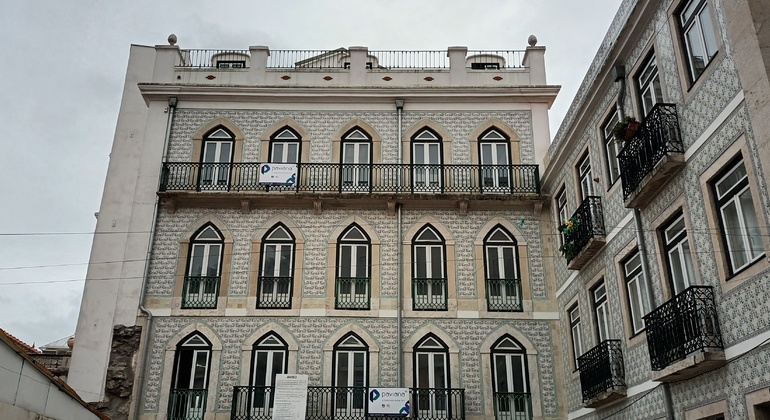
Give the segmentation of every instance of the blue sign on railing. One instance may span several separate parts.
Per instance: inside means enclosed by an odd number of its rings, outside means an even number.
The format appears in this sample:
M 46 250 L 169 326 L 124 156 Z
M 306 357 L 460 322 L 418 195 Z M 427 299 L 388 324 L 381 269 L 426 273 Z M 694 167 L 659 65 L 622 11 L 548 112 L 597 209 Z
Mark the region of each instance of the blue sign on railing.
M 368 412 L 370 416 L 373 415 L 402 417 L 407 417 L 410 415 L 409 392 L 409 388 L 369 388 L 368 397 Z

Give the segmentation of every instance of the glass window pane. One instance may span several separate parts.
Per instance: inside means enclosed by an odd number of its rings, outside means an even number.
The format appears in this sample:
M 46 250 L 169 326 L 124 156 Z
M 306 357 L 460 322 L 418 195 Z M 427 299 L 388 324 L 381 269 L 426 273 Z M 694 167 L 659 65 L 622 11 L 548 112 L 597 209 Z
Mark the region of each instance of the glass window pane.
M 286 163 L 296 163 L 299 161 L 298 156 L 299 144 L 297 143 L 290 143 L 286 146 L 288 147 L 286 159 Z
M 349 369 L 348 352 L 337 352 L 337 370 L 336 374 L 337 382 L 336 386 L 343 387 L 350 386 L 348 381 L 349 377 L 348 375 Z
M 203 256 L 205 248 L 205 245 L 195 244 L 194 243 L 191 261 L 191 265 L 189 273 L 190 276 L 202 276 Z
M 740 201 L 741 213 L 745 227 L 744 235 L 748 239 L 750 252 L 749 256 L 752 260 L 762 254 L 763 250 L 762 239 L 762 235 L 759 227 L 759 223 L 756 215 L 750 190 L 747 187 L 738 197 L 739 201 Z
M 434 357 L 434 388 L 446 388 L 447 386 L 445 371 L 445 355 L 442 353 L 437 353 L 433 355 Z
M 443 269 L 442 248 L 439 246 L 432 246 L 431 249 L 431 278 L 443 278 Z
M 487 254 L 488 262 L 487 260 L 488 270 L 488 274 L 490 279 L 499 279 L 500 277 L 498 255 L 498 251 L 497 247 L 487 247 Z
M 282 245 L 280 248 L 280 268 L 279 277 L 289 277 L 291 270 L 291 253 L 292 245 Z
M 352 259 L 352 247 L 348 245 L 344 245 L 340 247 L 340 264 L 339 273 L 340 277 L 351 277 Z
M 267 364 L 268 352 L 264 351 L 258 351 L 255 356 L 255 369 L 253 374 L 254 380 L 254 386 L 266 386 L 266 374 Z
M 514 248 L 510 247 L 504 247 L 503 250 L 504 274 L 504 278 L 509 279 L 516 279 L 515 268 L 515 263 Z
M 195 363 L 192 383 L 191 384 L 191 389 L 205 389 L 206 385 L 206 380 L 208 356 L 208 351 L 195 351 Z
M 219 276 L 219 263 L 220 245 L 209 245 L 209 252 L 208 259 L 207 263 L 206 276 Z
M 415 262 L 415 276 L 418 278 L 427 278 L 427 263 L 426 248 L 423 246 L 419 246 L 415 248 L 416 255 Z
M 283 143 L 274 143 L 273 146 L 273 154 L 271 160 L 273 162 L 278 163 L 283 162 Z
M 706 5 L 702 10 L 699 16 L 701 29 L 703 34 L 707 56 L 709 61 L 713 58 L 717 50 L 717 45 L 715 35 L 713 30 L 713 26 L 709 8 Z
M 356 266 L 355 277 L 360 278 L 367 278 L 368 258 L 367 246 L 360 245 L 356 247 Z
M 494 357 L 496 387 L 495 392 L 502 393 L 506 393 L 510 392 L 508 385 L 508 374 L 506 360 L 505 355 L 500 354 L 496 354 Z
M 264 276 L 271 277 L 275 276 L 275 263 L 276 245 L 265 245 L 264 249 L 263 264 L 263 270 L 262 275 Z

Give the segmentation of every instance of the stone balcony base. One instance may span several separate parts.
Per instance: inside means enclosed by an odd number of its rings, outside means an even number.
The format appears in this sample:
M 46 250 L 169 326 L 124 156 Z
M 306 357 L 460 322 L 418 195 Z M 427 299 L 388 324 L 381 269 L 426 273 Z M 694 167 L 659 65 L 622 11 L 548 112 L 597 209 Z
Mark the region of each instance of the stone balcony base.
M 571 270 L 578 270 L 582 268 L 593 258 L 606 243 L 606 236 L 594 236 L 589 241 L 577 255 L 567 264 L 567 268 Z
M 669 153 L 661 158 L 650 173 L 645 177 L 633 193 L 624 201 L 624 206 L 628 208 L 641 208 L 646 206 L 655 197 L 659 195 L 661 188 L 672 179 L 674 175 L 684 167 L 685 163 L 684 154 L 680 153 Z
M 625 385 L 624 387 L 615 387 L 608 390 L 599 394 L 592 398 L 583 402 L 583 406 L 587 408 L 596 408 L 604 406 L 622 398 L 625 398 L 627 394 Z
M 691 378 L 711 370 L 718 368 L 726 363 L 724 351 L 720 349 L 708 349 L 704 350 L 700 350 L 689 355 L 684 359 L 678 361 L 659 371 L 652 371 L 652 380 L 660 382 L 672 382 Z

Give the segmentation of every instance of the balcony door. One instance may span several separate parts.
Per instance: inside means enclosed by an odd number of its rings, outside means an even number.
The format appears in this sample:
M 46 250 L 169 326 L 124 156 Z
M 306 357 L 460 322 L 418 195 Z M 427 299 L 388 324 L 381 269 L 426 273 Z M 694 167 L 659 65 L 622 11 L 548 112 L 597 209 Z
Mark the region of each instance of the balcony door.
M 368 361 L 368 347 L 357 335 L 350 333 L 339 341 L 334 348 L 334 362 L 335 410 L 336 416 L 346 417 L 365 414 Z
M 580 185 L 580 190 L 581 198 L 584 202 L 588 196 L 594 196 L 593 178 L 590 159 L 587 152 L 580 161 L 578 165 L 578 169 Z
M 517 249 L 515 239 L 502 226 L 498 226 L 485 237 L 484 245 L 485 253 L 485 269 L 488 305 L 488 310 L 494 311 L 517 310 L 521 308 L 521 299 L 518 286 L 519 279 L 517 261 Z
M 495 412 L 497 419 L 523 420 L 532 418 L 526 359 L 526 353 L 520 344 L 510 336 L 503 336 L 492 348 L 492 370 L 494 389 Z
M 278 224 L 263 238 L 261 267 L 258 290 L 258 308 L 289 308 L 291 303 L 291 293 L 293 281 L 294 238 L 284 225 Z
M 370 265 L 369 258 L 370 241 L 358 225 L 353 224 L 339 237 L 339 261 L 338 265 L 336 309 L 369 309 L 369 284 L 370 280 L 369 269 Z
M 450 418 L 448 412 L 450 408 L 448 394 L 450 385 L 449 374 L 449 355 L 447 346 L 433 334 L 429 334 L 418 343 L 414 349 L 415 365 L 414 370 L 416 389 L 416 395 L 413 401 L 416 405 L 415 410 L 418 417 L 433 418 Z
M 341 170 L 341 191 L 364 192 L 370 191 L 371 174 L 371 160 L 372 148 L 371 138 L 360 129 L 354 129 L 344 136 L 341 143 L 342 151 L 341 156 L 342 162 L 340 170 Z
M 222 251 L 224 242 L 222 236 L 213 225 L 207 224 L 194 237 L 190 247 L 189 264 L 185 280 L 184 297 L 184 302 L 199 304 L 216 303 L 220 274 Z
M 418 310 L 446 310 L 446 282 L 444 253 L 445 249 L 444 240 L 432 226 L 426 226 L 414 237 L 413 244 L 414 259 L 413 272 L 413 309 Z
M 223 128 L 218 128 L 204 138 L 201 161 L 200 178 L 200 190 L 227 190 L 229 186 L 234 140 L 234 136 Z
M 211 345 L 200 333 L 194 333 L 185 339 L 177 346 L 172 387 L 169 404 L 168 418 L 176 420 L 192 420 L 203 419 L 206 408 L 207 389 L 211 351 Z
M 498 193 L 509 192 L 511 187 L 510 162 L 510 144 L 509 139 L 497 130 L 491 129 L 479 138 L 479 148 L 481 184 L 482 191 L 486 193 Z
M 412 160 L 413 182 L 412 188 L 414 192 L 441 192 L 443 185 L 442 158 L 442 146 L 441 139 L 434 131 L 425 128 L 412 138 Z
M 288 345 L 275 333 L 269 333 L 254 344 L 252 361 L 251 384 L 253 388 L 250 398 L 251 415 L 256 417 L 263 416 L 269 417 L 273 406 L 275 379 L 276 375 L 286 373 Z

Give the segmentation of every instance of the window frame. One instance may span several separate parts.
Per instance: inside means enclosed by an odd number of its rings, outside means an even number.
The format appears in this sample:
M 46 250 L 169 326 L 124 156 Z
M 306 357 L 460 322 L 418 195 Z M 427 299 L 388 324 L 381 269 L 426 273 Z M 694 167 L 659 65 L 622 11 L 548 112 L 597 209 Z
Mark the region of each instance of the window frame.
M 168 411 L 169 417 L 174 413 L 187 415 L 191 409 L 202 416 L 207 410 L 209 383 L 211 374 L 213 358 L 212 344 L 204 334 L 198 331 L 193 331 L 177 343 L 174 357 L 170 388 Z M 195 375 L 194 371 L 200 366 L 198 356 L 202 352 L 205 356 L 205 378 L 200 388 L 196 388 L 193 383 Z M 194 395 L 182 395 L 175 400 L 173 391 L 186 391 L 201 390 L 206 392 L 204 398 L 193 400 Z M 190 370 L 190 377 L 187 381 L 188 385 L 180 388 L 180 374 L 181 370 Z M 188 344 L 195 338 L 201 339 L 202 344 Z M 182 366 L 183 362 L 186 366 Z
M 643 317 L 650 312 L 649 304 L 646 295 L 646 284 L 642 267 L 641 255 L 637 249 L 635 249 L 621 261 L 621 272 L 625 290 L 631 338 L 645 331 L 645 322 Z M 632 291 L 631 286 L 635 286 L 636 303 L 635 307 L 632 298 Z M 639 266 L 632 266 L 628 265 L 635 259 L 639 259 Z
M 268 161 L 271 163 L 290 163 L 297 164 L 302 162 L 302 137 L 294 129 L 287 125 L 273 132 L 269 140 L 269 144 Z M 297 151 L 296 162 L 288 162 L 282 158 L 280 162 L 274 159 L 275 145 L 281 143 L 284 147 L 291 143 L 296 143 L 297 147 Z M 286 131 L 290 132 L 295 138 L 291 140 L 277 138 Z M 286 155 L 286 151 L 282 151 L 282 155 Z
M 691 88 L 697 82 L 706 71 L 717 56 L 720 50 L 721 39 L 718 35 L 718 30 L 714 24 L 714 14 L 711 8 L 708 0 L 685 0 L 677 9 L 674 17 L 682 48 L 682 53 L 684 60 L 686 76 Z M 699 46 L 708 57 L 707 44 L 704 31 L 704 24 L 700 19 L 701 13 L 708 13 L 709 21 L 707 27 L 714 42 L 713 49 L 713 53 L 703 65 L 699 72 L 696 70 L 691 53 L 692 49 L 687 34 L 692 30 L 698 30 L 700 44 Z M 692 15 L 688 19 L 684 19 L 684 13 L 695 3 Z M 697 22 L 697 28 L 694 26 Z
M 256 309 L 291 309 L 292 306 L 295 277 L 296 245 L 296 238 L 291 230 L 284 224 L 280 222 L 274 225 L 266 232 L 262 238 L 260 246 L 260 255 L 258 271 Z M 289 266 L 289 276 L 265 276 L 265 272 L 266 254 L 265 250 L 267 246 L 274 245 L 284 245 L 289 243 L 290 247 L 289 253 L 291 260 Z M 287 303 L 282 305 L 281 302 L 264 305 L 262 296 L 271 295 L 276 302 L 278 295 L 284 294 L 278 292 L 280 285 L 276 283 L 276 278 L 280 279 L 284 277 L 289 277 L 287 288 L 288 290 Z M 271 278 L 273 282 L 273 292 L 268 294 L 263 293 L 263 280 L 267 278 Z M 273 239 L 269 237 L 278 229 L 282 229 L 289 235 L 290 239 Z M 280 271 L 280 264 L 275 264 L 273 272 L 277 266 Z M 274 263 L 279 262 L 276 258 Z
M 371 308 L 372 275 L 371 271 L 372 257 L 372 250 L 371 239 L 365 230 L 356 223 L 349 225 L 338 237 L 337 242 L 337 257 L 335 275 L 335 309 L 350 310 L 367 310 Z M 357 279 L 367 279 L 366 288 L 366 303 L 365 307 L 339 307 L 340 278 Z M 356 248 L 355 253 L 358 258 L 358 247 L 365 246 L 365 257 L 366 261 L 364 265 L 366 273 L 364 277 L 359 277 L 357 273 L 350 273 L 355 274 L 348 277 L 342 277 L 343 263 L 343 249 L 346 247 Z M 344 239 L 352 230 L 356 230 L 361 233 L 364 239 L 358 240 Z M 359 280 L 355 280 L 350 283 L 351 291 L 357 287 Z M 353 266 L 358 267 L 355 261 L 351 258 L 351 270 Z M 351 297 L 359 295 L 359 293 L 350 293 Z
M 374 152 L 374 144 L 372 136 L 364 129 L 356 125 L 348 130 L 341 136 L 339 157 L 340 161 L 339 184 L 341 191 L 370 191 L 372 184 L 372 168 Z M 353 160 L 356 162 L 345 162 L 347 154 L 346 146 L 350 144 L 354 145 L 354 152 Z M 361 156 L 359 147 L 364 144 L 367 146 L 367 162 L 357 162 Z M 361 133 L 364 138 L 353 138 L 352 135 L 356 132 Z M 348 173 L 354 174 L 348 177 Z
M 232 174 L 232 167 L 235 159 L 236 137 L 232 131 L 223 125 L 220 124 L 207 131 L 202 138 L 199 161 L 200 166 L 197 176 L 197 185 L 200 190 L 220 190 L 225 189 L 229 190 Z M 214 153 L 212 161 L 208 161 L 207 153 L 210 145 L 215 145 Z M 222 157 L 222 148 L 226 143 L 229 149 L 226 157 Z M 225 136 L 214 136 L 221 131 Z
M 250 406 L 250 410 L 261 410 L 263 414 L 269 415 L 270 411 L 273 407 L 275 392 L 275 376 L 279 372 L 273 372 L 269 386 L 265 380 L 265 385 L 261 386 L 256 385 L 257 377 L 257 357 L 260 352 L 267 352 L 267 358 L 266 363 L 272 371 L 276 364 L 273 363 L 275 354 L 282 353 L 283 362 L 280 373 L 288 373 L 289 348 L 287 342 L 277 333 L 272 331 L 265 334 L 253 343 L 252 347 L 250 368 L 249 373 L 249 385 L 255 389 L 252 397 L 254 401 L 249 402 Z M 257 406 L 260 396 L 264 399 L 267 394 L 269 398 L 269 402 L 267 407 L 264 406 L 264 400 L 262 406 Z M 272 337 L 278 341 L 279 345 L 265 345 L 261 343 Z M 264 394 L 259 393 L 258 387 L 270 388 L 270 392 L 266 390 Z M 267 370 L 259 375 L 266 378 Z
M 532 393 L 529 381 L 529 370 L 526 349 L 521 343 L 509 334 L 505 334 L 496 340 L 494 344 L 490 347 L 490 363 L 492 383 L 493 399 L 493 404 L 496 404 L 495 412 L 511 413 L 510 407 L 511 399 L 502 398 L 498 400 L 494 395 L 500 393 L 498 386 L 500 382 L 497 377 L 498 373 L 496 358 L 501 355 L 505 357 L 506 378 L 506 388 L 513 384 L 514 391 L 509 390 L 503 394 L 515 394 L 519 393 L 528 394 Z M 530 405 L 525 402 L 525 407 L 521 407 L 522 400 L 513 397 L 513 404 L 520 408 L 525 408 L 522 410 L 516 409 L 513 413 L 525 413 L 524 418 L 532 418 L 532 409 Z M 515 357 L 521 365 L 520 380 L 523 388 L 523 392 L 515 392 L 516 383 L 515 372 L 513 372 L 514 360 Z M 518 347 L 518 349 L 506 348 L 500 348 L 501 344 L 508 340 Z M 511 418 L 519 418 L 518 415 L 514 414 Z
M 604 279 L 600 279 L 595 286 L 590 289 L 592 305 L 594 312 L 594 319 L 596 331 L 597 343 L 612 339 L 611 317 L 610 316 L 609 301 L 607 295 L 607 284 Z M 600 289 L 603 289 L 604 293 L 602 297 L 598 297 L 597 294 Z M 603 330 L 605 334 L 601 334 Z
M 436 131 L 427 126 L 420 129 L 411 136 L 409 145 L 410 149 L 410 164 L 412 165 L 411 172 L 412 181 L 411 186 L 412 191 L 425 192 L 439 192 L 443 191 L 444 184 L 443 173 L 444 160 L 443 156 L 444 152 L 443 139 Z M 431 145 L 437 145 L 438 149 L 438 163 L 415 163 L 416 148 L 419 144 L 428 147 Z M 425 180 L 421 186 L 417 185 L 418 174 Z M 433 138 L 422 139 L 418 138 L 424 133 L 428 133 Z M 423 157 L 427 157 L 430 162 L 429 152 L 428 154 L 423 153 Z M 415 165 L 420 166 L 415 169 Z
M 506 312 L 515 311 L 522 311 L 521 268 L 519 254 L 518 243 L 514 235 L 501 225 L 497 224 L 491 229 L 484 238 L 483 245 L 484 269 L 484 281 L 486 293 L 487 306 L 487 310 L 491 312 L 498 311 Z M 501 309 L 495 309 L 491 307 L 490 297 L 492 296 L 492 289 L 489 284 L 496 280 L 502 281 L 503 284 L 496 285 L 499 291 L 498 297 L 501 302 Z M 498 249 L 498 256 L 497 273 L 498 277 L 492 278 L 492 262 L 489 253 L 490 249 Z M 505 256 L 500 258 L 501 252 L 509 248 L 512 250 L 512 270 L 508 270 L 505 261 Z M 499 241 L 491 239 L 498 231 L 503 233 L 510 240 L 506 241 Z M 510 271 L 513 277 L 508 278 L 506 272 Z M 511 303 L 517 308 L 514 309 L 510 307 Z M 510 302 L 512 293 L 513 297 L 513 302 Z
M 222 279 L 222 272 L 224 256 L 225 240 L 224 235 L 213 223 L 209 222 L 201 226 L 192 237 L 189 243 L 187 261 L 184 280 L 181 309 L 215 309 L 218 301 Z M 198 247 L 202 245 L 203 251 L 201 265 L 201 270 L 203 270 L 203 266 L 210 258 L 211 247 L 215 245 L 219 246 L 216 267 L 216 273 L 212 276 L 203 273 L 196 275 L 191 274 L 195 260 L 194 256 Z M 202 307 L 197 305 L 191 305 L 187 303 L 192 301 L 190 292 L 190 288 L 194 277 L 198 278 L 197 282 L 198 288 L 197 296 L 214 295 L 213 308 L 209 306 Z M 218 238 L 217 239 L 201 238 L 201 235 L 210 228 Z M 211 277 L 219 278 L 215 281 L 211 281 Z M 213 285 L 213 291 L 210 289 Z M 206 300 L 202 298 L 201 301 Z
M 608 191 L 621 177 L 621 171 L 618 156 L 623 147 L 621 142 L 614 136 L 613 131 L 614 127 L 619 121 L 619 112 L 615 108 L 604 121 L 600 128 L 600 132 L 603 138 L 604 154 L 607 172 L 608 184 L 609 184 Z
M 477 138 L 478 148 L 479 184 L 483 192 L 493 192 L 502 193 L 510 191 L 512 176 L 511 138 L 506 133 L 494 126 L 492 126 L 483 131 Z M 492 152 L 495 163 L 487 164 L 483 163 L 484 157 L 483 148 L 488 145 L 494 146 L 498 144 L 505 144 L 505 158 L 508 163 L 500 163 L 498 153 Z M 485 174 L 492 174 L 492 184 L 488 186 L 486 182 Z M 502 138 L 498 139 L 491 139 L 487 138 L 492 132 L 496 133 Z M 501 179 L 505 179 L 506 185 L 502 185 Z M 485 164 L 492 167 L 484 168 Z
M 580 194 L 580 203 L 584 202 L 588 197 L 596 195 L 595 194 L 593 183 L 593 177 L 591 161 L 589 152 L 587 150 L 578 161 L 575 166 L 575 170 L 577 175 L 578 187 Z M 585 186 L 587 191 L 584 191 L 584 184 Z
M 683 211 L 680 209 L 671 217 L 658 229 L 663 252 L 662 259 L 666 267 L 666 272 L 668 276 L 668 285 L 672 298 L 689 287 L 696 284 L 695 268 L 686 220 Z M 678 251 L 679 264 L 680 270 L 676 270 L 672 261 L 672 251 Z M 672 231 L 672 236 L 668 233 L 681 222 L 681 230 Z M 677 275 L 681 281 L 677 281 Z
M 413 237 L 411 242 L 412 248 L 412 280 L 413 284 L 412 293 L 412 309 L 416 311 L 428 310 L 433 311 L 439 310 L 444 311 L 448 310 L 448 279 L 447 264 L 446 241 L 439 231 L 432 224 L 425 224 Z M 417 308 L 417 287 L 414 283 L 415 279 L 420 280 L 443 280 L 442 292 L 443 300 L 443 308 L 432 307 L 434 304 L 431 297 L 436 295 L 433 291 L 434 282 L 425 282 L 430 287 L 426 287 L 427 293 L 425 298 L 428 302 L 429 308 Z M 440 251 L 441 262 L 440 267 L 442 271 L 440 277 L 436 277 L 433 272 L 433 256 L 431 251 L 437 247 Z M 425 249 L 425 261 L 426 265 L 423 269 L 427 275 L 429 270 L 430 277 L 416 277 L 419 270 L 418 251 L 421 247 Z M 432 231 L 438 240 L 433 241 L 427 240 L 421 240 L 420 237 L 428 230 Z
M 413 348 L 413 386 L 418 395 L 413 395 L 414 413 L 418 413 L 425 410 L 420 408 L 426 399 L 429 403 L 429 407 L 427 411 L 431 413 L 450 410 L 452 405 L 448 395 L 442 395 L 439 393 L 427 393 L 427 395 L 418 392 L 423 389 L 451 389 L 451 361 L 448 345 L 436 335 L 432 333 L 428 333 L 415 344 Z M 435 375 L 435 358 L 430 357 L 440 353 L 443 357 L 444 366 L 445 388 L 437 388 L 435 385 L 436 380 Z M 420 378 L 420 355 L 428 355 L 428 360 L 427 372 L 428 376 L 428 388 L 421 388 L 419 380 Z M 433 340 L 438 346 L 427 347 L 423 345 L 429 340 Z M 436 409 L 436 407 L 443 396 L 443 404 L 446 408 L 443 410 Z M 433 387 L 429 384 L 433 381 Z
M 363 414 L 366 408 L 366 390 L 369 384 L 369 379 L 370 358 L 369 345 L 357 334 L 353 332 L 349 332 L 342 337 L 334 344 L 332 352 L 332 387 L 336 388 L 337 394 L 332 397 L 334 406 L 333 413 L 339 415 L 343 413 L 348 416 L 355 414 Z M 352 367 L 353 371 L 348 371 L 348 382 L 352 377 L 354 384 L 343 386 L 339 385 L 340 379 L 338 369 L 340 366 L 339 356 L 343 353 L 347 354 L 348 358 L 348 367 Z M 356 361 L 354 355 L 364 353 L 362 374 L 363 372 L 362 385 L 356 385 L 355 365 Z M 355 339 L 360 345 L 356 346 L 349 346 L 343 343 L 351 338 Z M 340 392 L 338 388 L 355 388 L 352 393 Z M 343 401 L 345 402 L 345 407 L 340 408 L 338 404 Z
M 664 102 L 663 86 L 661 81 L 659 68 L 657 64 L 657 58 L 653 49 L 646 57 L 638 68 L 634 77 L 638 106 L 643 120 L 647 116 L 656 105 Z M 644 98 L 647 91 L 651 92 L 651 104 L 649 104 L 649 108 Z
M 556 195 L 554 201 L 555 205 L 556 217 L 556 226 L 558 231 L 559 245 L 564 245 L 565 241 L 565 234 L 558 228 L 567 221 L 570 217 L 568 209 L 568 200 L 566 190 L 566 186 L 562 185 L 559 191 Z
M 584 353 L 582 339 L 582 328 L 580 314 L 579 304 L 576 302 L 567 309 L 567 318 L 570 327 L 571 345 L 574 369 L 576 372 L 579 368 L 578 358 Z M 578 314 L 575 316 L 572 314 Z

